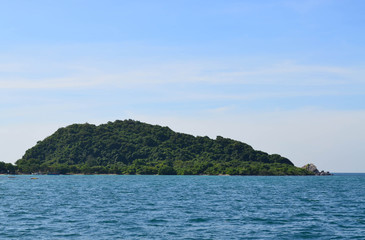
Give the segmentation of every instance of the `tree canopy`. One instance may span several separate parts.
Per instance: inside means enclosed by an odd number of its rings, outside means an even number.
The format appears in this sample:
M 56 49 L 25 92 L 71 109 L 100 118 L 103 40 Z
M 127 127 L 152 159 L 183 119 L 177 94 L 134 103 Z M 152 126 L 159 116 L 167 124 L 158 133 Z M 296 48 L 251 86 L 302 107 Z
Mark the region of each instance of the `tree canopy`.
M 14 174 L 16 172 L 16 168 L 13 164 L 9 163 L 7 163 L 0 161 L 0 174 Z
M 52 135 L 39 142 L 27 151 L 22 158 L 16 162 L 19 171 L 25 173 L 32 173 L 36 172 L 65 174 L 69 173 L 100 174 L 133 174 L 190 175 L 206 174 L 213 175 L 223 174 L 236 175 L 306 175 L 311 173 L 303 169 L 295 167 L 290 160 L 277 154 L 270 155 L 264 152 L 255 150 L 250 146 L 241 142 L 219 136 L 215 140 L 208 137 L 195 137 L 191 135 L 175 132 L 168 128 L 132 120 L 122 121 L 118 120 L 97 126 L 92 124 L 75 124 L 59 129 Z

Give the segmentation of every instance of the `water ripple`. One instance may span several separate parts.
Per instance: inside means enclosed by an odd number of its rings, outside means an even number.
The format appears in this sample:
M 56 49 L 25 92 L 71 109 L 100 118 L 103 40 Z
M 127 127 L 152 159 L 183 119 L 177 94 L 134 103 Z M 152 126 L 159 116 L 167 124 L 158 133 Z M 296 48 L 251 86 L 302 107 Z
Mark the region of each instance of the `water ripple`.
M 5 176 L 0 176 L 0 238 L 13 239 L 185 239 L 362 239 L 365 234 L 365 177 L 359 176 L 307 177 L 240 177 L 212 176 L 41 176 L 36 180 L 30 180 L 30 176 L 18 176 L 14 179 L 10 179 Z

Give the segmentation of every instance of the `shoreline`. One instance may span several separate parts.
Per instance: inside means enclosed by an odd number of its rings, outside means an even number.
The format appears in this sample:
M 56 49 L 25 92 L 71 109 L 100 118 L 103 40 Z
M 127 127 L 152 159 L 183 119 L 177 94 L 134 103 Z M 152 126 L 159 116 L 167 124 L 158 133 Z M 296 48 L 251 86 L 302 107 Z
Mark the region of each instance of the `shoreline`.
M 330 175 L 232 175 L 226 174 L 210 175 L 206 174 L 186 175 L 169 175 L 149 174 L 83 174 L 79 173 L 75 174 L 30 174 L 19 173 L 15 174 L 0 174 L 0 176 L 95 176 L 146 176 L 243 176 L 241 177 L 248 176 L 263 176 L 261 177 L 278 176 L 280 177 L 285 176 L 314 176 L 318 177 L 325 176 L 333 176 L 339 174 L 343 176 L 346 175 L 354 175 L 358 174 L 361 175 L 365 175 L 365 173 L 333 173 Z

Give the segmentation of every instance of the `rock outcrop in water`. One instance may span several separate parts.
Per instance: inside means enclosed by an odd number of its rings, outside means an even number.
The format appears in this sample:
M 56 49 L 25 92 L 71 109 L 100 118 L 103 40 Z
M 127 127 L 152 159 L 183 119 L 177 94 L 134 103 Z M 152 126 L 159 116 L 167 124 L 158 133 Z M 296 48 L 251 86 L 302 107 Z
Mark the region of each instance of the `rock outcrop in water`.
M 327 171 L 328 172 L 322 171 L 324 170 L 320 171 L 319 171 L 315 165 L 311 163 L 309 164 L 307 164 L 304 166 L 302 168 L 310 172 L 314 173 L 314 175 L 320 176 L 333 175 Z

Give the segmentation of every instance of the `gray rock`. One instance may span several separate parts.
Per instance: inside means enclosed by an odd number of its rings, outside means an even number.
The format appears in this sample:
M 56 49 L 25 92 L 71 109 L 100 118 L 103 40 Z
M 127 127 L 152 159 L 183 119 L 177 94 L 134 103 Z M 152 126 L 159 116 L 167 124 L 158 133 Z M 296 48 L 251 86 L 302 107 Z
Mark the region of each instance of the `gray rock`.
M 319 175 L 322 176 L 333 175 L 327 171 L 328 172 L 322 171 L 321 171 Z
M 315 175 L 324 176 L 329 175 L 333 175 L 327 171 L 328 172 L 323 171 L 322 169 L 321 173 L 314 164 L 310 163 L 311 164 L 307 164 L 304 166 L 302 168 L 314 173 Z
M 307 164 L 301 168 L 308 170 L 306 171 L 308 171 L 312 172 L 317 175 L 318 174 L 320 174 L 319 170 L 317 168 L 314 164 L 310 163 L 311 164 Z

